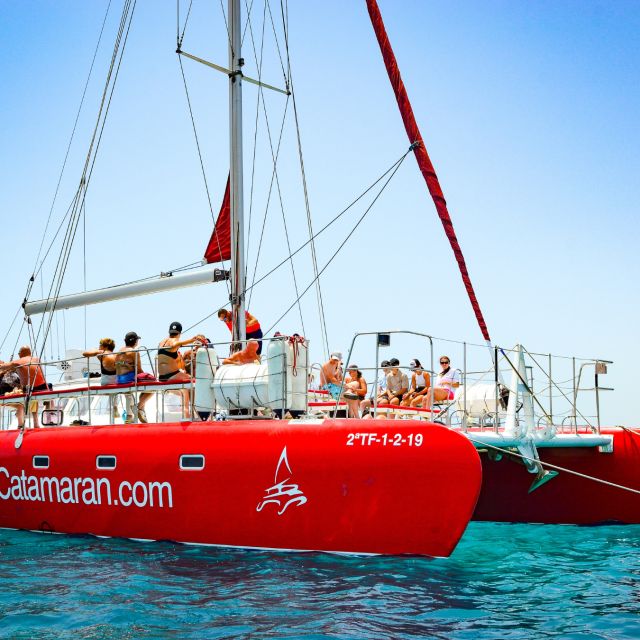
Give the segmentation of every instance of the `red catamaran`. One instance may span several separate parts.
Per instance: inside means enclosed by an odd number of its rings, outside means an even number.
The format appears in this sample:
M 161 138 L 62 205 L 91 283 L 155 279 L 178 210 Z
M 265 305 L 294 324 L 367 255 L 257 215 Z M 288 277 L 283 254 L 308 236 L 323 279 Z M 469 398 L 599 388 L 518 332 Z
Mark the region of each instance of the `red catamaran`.
M 151 381 L 122 385 L 94 386 L 89 376 L 79 389 L 70 385 L 0 400 L 3 406 L 38 399 L 55 403 L 43 412 L 44 428 L 0 431 L 0 527 L 244 547 L 367 553 L 450 555 L 473 513 L 480 488 L 481 471 L 478 453 L 467 437 L 432 422 L 346 419 L 308 414 L 307 382 L 309 371 L 306 341 L 300 337 L 274 337 L 261 364 L 221 365 L 214 347 L 202 347 L 197 352 L 195 383 L 163 384 Z M 53 314 L 56 310 L 230 277 L 233 341 L 245 341 L 245 284 L 242 153 L 242 81 L 240 0 L 229 0 L 229 75 L 231 169 L 225 200 L 206 256 L 209 263 L 231 257 L 230 273 L 209 266 L 194 273 L 166 274 L 157 282 L 143 281 L 106 290 L 62 297 L 57 282 L 47 299 L 24 304 L 26 314 Z M 117 396 L 156 393 L 164 402 L 153 423 L 134 425 L 115 424 Z M 163 420 L 165 392 L 182 390 L 191 385 L 195 411 L 207 418 L 228 411 L 228 420 L 174 422 Z M 87 420 L 72 420 L 74 402 L 84 401 Z M 118 39 L 126 38 L 131 19 L 126 4 Z M 86 188 L 91 150 L 79 189 L 79 208 Z M 98 424 L 98 405 L 107 407 L 108 424 Z M 234 411 L 250 415 L 230 417 Z

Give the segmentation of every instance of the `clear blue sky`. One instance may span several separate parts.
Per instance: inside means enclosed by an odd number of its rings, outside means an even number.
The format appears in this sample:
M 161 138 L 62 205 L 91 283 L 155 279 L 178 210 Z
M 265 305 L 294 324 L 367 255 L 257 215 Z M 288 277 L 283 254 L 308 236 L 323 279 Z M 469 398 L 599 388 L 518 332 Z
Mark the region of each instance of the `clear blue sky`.
M 509 347 L 518 341 L 535 351 L 615 360 L 604 383 L 617 388 L 604 402 L 605 422 L 637 425 L 636 386 L 640 223 L 636 212 L 640 201 L 640 82 L 640 6 L 635 2 L 558 1 L 422 2 L 380 0 L 380 7 L 428 149 L 437 170 L 493 341 Z M 86 239 L 88 289 L 143 277 L 200 259 L 212 228 L 175 51 L 175 3 L 140 0 L 87 202 Z M 107 2 L 1 2 L 0 35 L 4 44 L 0 67 L 0 208 L 3 224 L 3 292 L 0 307 L 0 340 L 22 299 L 45 223 Z M 290 45 L 314 225 L 318 229 L 401 156 L 408 145 L 363 1 L 290 2 Z M 446 239 L 413 157 L 409 157 L 372 211 L 322 278 L 330 348 L 346 351 L 354 331 L 407 327 L 446 338 L 482 342 Z M 87 310 L 87 343 L 135 329 L 154 346 L 174 319 L 188 326 L 227 301 L 224 286 L 213 286 L 93 307 Z M 226 78 L 216 72 L 184 60 L 215 209 L 220 201 L 228 168 Z M 71 198 L 81 170 L 121 6 L 114 1 L 54 214 L 58 222 Z M 279 171 L 292 248 L 307 238 L 293 123 L 288 111 Z M 196 0 L 183 49 L 226 65 L 226 37 L 219 4 Z M 258 287 L 250 307 L 267 329 L 295 298 L 289 267 Z M 260 119 L 250 264 L 252 269 L 271 168 L 264 118 Z M 278 198 L 273 193 L 259 274 L 287 255 Z M 83 311 L 66 312 L 66 342 L 61 321 L 51 347 L 53 355 L 84 344 Z M 362 207 L 318 240 L 319 263 L 323 265 L 363 211 Z M 303 300 L 305 332 L 312 339 L 314 360 L 323 359 L 313 289 Z M 257 93 L 245 85 L 247 201 Z M 264 81 L 282 85 L 282 71 L 270 30 L 266 30 Z M 63 292 L 83 289 L 83 241 L 79 236 Z M 272 133 L 277 136 L 285 98 L 269 93 L 267 103 Z M 424 347 L 400 341 L 392 349 L 405 362 L 414 355 L 426 359 Z M 306 287 L 312 276 L 307 252 L 295 262 L 299 286 Z M 227 339 L 226 330 L 213 318 L 201 327 L 212 339 Z M 302 331 L 296 310 L 276 326 L 282 332 Z M 249 34 L 245 42 L 246 74 L 256 74 Z M 253 28 L 259 38 L 263 3 L 255 0 Z M 459 347 L 437 346 L 460 363 Z M 16 338 L 14 331 L 0 353 L 6 360 Z M 358 363 L 372 363 L 372 352 L 359 350 Z

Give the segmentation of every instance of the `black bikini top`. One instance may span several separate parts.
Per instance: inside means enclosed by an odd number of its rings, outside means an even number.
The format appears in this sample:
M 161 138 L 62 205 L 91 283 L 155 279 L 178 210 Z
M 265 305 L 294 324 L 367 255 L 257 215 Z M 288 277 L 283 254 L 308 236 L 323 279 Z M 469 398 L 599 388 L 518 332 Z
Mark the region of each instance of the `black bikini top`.
M 114 370 L 109 370 L 105 368 L 102 361 L 102 357 L 99 358 L 100 364 L 101 375 L 116 375 L 116 371 Z
M 177 359 L 179 355 L 178 351 L 168 351 L 170 350 L 164 348 L 160 348 L 158 351 L 158 356 L 163 355 L 168 357 L 172 359 Z

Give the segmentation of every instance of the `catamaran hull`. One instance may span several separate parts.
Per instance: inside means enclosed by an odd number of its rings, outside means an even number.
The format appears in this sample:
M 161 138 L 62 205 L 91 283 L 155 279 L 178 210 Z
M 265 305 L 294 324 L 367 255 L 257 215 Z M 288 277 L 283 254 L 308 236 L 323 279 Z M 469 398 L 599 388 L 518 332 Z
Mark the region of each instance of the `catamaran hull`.
M 481 465 L 477 452 L 464 436 L 437 425 L 406 421 L 401 424 L 384 421 L 336 419 L 307 422 L 260 421 L 93 427 L 71 427 L 28 430 L 19 449 L 15 449 L 16 431 L 0 432 L 0 527 L 54 532 L 257 548 L 386 554 L 450 555 L 464 531 L 473 512 L 481 485 Z M 116 463 L 114 469 L 96 468 L 100 465 Z
M 614 435 L 613 452 L 601 453 L 598 448 L 566 448 L 538 449 L 542 461 L 604 481 L 599 482 L 562 471 L 558 475 L 529 493 L 534 479 L 517 458 L 506 455 L 499 460 L 484 453 L 481 457 L 483 468 L 483 483 L 473 520 L 521 523 L 575 524 L 586 525 L 609 523 L 640 524 L 640 495 L 606 484 L 612 483 L 640 491 L 640 435 L 620 429 L 603 429 L 601 433 Z

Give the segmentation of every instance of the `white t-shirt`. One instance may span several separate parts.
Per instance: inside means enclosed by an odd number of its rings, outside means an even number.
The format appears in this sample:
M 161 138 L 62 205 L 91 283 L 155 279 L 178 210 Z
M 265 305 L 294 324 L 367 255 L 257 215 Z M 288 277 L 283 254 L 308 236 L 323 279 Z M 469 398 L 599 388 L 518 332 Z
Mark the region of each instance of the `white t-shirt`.
M 437 376 L 436 384 L 436 388 L 444 388 L 454 390 L 453 383 L 460 383 L 460 372 L 456 369 L 450 368 L 446 374 L 440 373 Z

